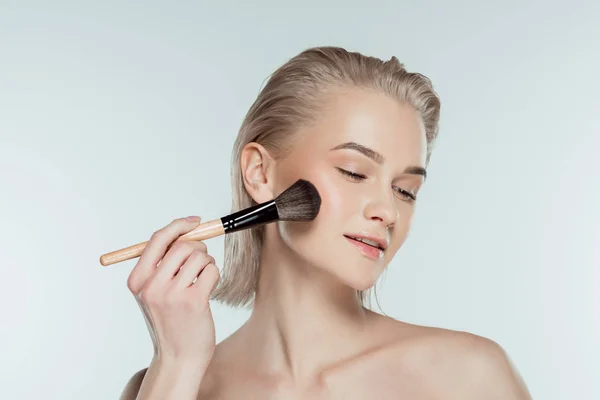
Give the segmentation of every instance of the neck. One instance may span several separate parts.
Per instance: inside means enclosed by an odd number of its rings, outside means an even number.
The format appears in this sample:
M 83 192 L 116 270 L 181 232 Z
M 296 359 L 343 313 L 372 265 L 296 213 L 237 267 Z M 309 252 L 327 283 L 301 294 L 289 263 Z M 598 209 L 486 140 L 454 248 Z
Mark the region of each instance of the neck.
M 268 368 L 269 372 L 275 372 L 293 380 L 306 380 L 354 353 L 369 334 L 365 330 L 366 319 L 372 314 L 361 305 L 355 290 L 342 284 L 327 272 L 310 265 L 300 258 L 282 241 L 274 224 L 266 231 L 265 244 L 262 249 L 259 279 L 252 315 L 245 325 L 246 343 L 252 354 L 252 358 Z

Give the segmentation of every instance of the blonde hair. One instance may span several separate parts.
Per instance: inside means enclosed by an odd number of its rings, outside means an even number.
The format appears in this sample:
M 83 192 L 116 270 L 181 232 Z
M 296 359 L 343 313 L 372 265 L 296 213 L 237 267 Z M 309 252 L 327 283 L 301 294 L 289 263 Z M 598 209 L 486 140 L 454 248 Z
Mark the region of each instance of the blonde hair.
M 283 158 L 292 150 L 290 143 L 297 128 L 315 123 L 328 94 L 339 88 L 355 88 L 375 90 L 414 107 L 420 114 L 426 131 L 427 145 L 427 165 L 437 135 L 440 110 L 440 101 L 428 78 L 418 73 L 408 73 L 395 56 L 386 61 L 336 47 L 317 47 L 307 49 L 288 61 L 274 72 L 250 108 L 242 124 L 233 147 L 231 162 L 232 212 L 257 204 L 247 192 L 243 182 L 240 160 L 243 147 L 250 142 L 260 143 L 276 161 Z M 259 264 L 264 232 L 264 227 L 239 231 L 226 235 L 224 240 L 225 254 L 220 283 L 211 296 L 215 299 L 230 306 L 252 306 L 259 274 Z M 364 305 L 369 293 L 366 291 L 357 291 L 360 302 Z

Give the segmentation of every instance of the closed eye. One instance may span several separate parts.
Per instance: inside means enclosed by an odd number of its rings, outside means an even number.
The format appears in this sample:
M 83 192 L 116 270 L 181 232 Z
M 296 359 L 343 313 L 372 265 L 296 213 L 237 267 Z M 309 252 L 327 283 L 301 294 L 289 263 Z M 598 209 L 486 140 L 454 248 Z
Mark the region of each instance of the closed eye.
M 337 168 L 337 170 L 341 172 L 343 174 L 352 178 L 353 179 L 358 181 L 366 179 L 366 176 L 348 171 L 341 168 Z
M 367 178 L 365 175 L 359 174 L 358 174 L 336 167 L 336 168 L 339 172 L 357 182 L 361 181 Z M 416 196 L 409 192 L 403 189 L 398 187 L 394 187 L 394 190 L 401 195 L 406 199 L 411 201 L 415 201 L 416 200 Z
M 416 196 L 413 194 L 401 188 L 396 187 L 395 190 L 399 193 L 404 196 L 408 199 L 412 201 L 414 201 L 416 200 Z

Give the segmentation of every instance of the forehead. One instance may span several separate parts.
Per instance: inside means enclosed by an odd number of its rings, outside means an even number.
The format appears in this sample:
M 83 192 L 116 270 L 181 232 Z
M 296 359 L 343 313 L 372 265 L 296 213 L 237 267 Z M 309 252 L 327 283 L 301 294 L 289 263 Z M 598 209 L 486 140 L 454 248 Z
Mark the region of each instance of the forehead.
M 368 147 L 382 154 L 388 163 L 416 165 L 425 165 L 427 145 L 424 127 L 419 113 L 412 107 L 406 104 L 401 104 L 396 100 L 386 95 L 372 91 L 354 89 L 332 94 L 323 108 L 318 122 L 306 131 L 302 138 L 298 151 L 312 155 L 328 153 L 330 149 L 343 142 L 355 142 Z

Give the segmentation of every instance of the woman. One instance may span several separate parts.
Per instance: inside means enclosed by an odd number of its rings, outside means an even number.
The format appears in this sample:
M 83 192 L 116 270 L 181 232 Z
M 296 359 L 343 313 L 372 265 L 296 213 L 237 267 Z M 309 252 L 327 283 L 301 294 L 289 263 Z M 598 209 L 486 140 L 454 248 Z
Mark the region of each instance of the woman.
M 234 146 L 232 159 L 233 211 L 272 199 L 300 178 L 313 182 L 323 198 L 318 218 L 309 223 L 275 223 L 225 236 L 225 263 L 221 277 L 203 242 L 183 242 L 166 249 L 179 236 L 197 227 L 199 219 L 177 219 L 154 234 L 130 276 L 128 284 L 144 312 L 156 351 L 150 367 L 135 374 L 124 389 L 122 399 L 309 399 L 530 399 L 526 386 L 500 346 L 488 339 L 467 333 L 409 324 L 372 312 L 364 306 L 366 295 L 406 239 L 438 129 L 440 102 L 427 77 L 406 71 L 395 57 L 387 62 L 334 47 L 309 48 L 275 71 L 247 114 Z M 208 302 L 210 297 L 233 306 L 252 305 L 251 318 L 239 329 L 215 347 L 214 326 Z

